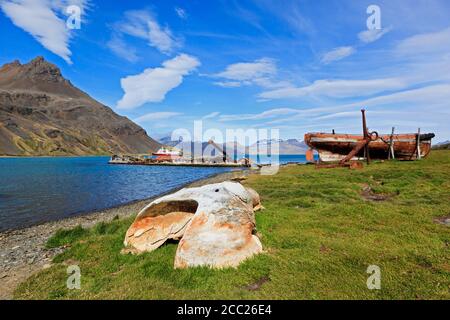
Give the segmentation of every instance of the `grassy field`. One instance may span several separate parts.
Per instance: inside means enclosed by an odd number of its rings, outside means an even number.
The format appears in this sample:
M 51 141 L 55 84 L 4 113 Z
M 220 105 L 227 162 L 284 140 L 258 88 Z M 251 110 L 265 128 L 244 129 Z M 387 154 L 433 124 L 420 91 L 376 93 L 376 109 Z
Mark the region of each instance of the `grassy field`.
M 48 246 L 70 245 L 67 250 L 55 258 L 53 266 L 31 277 L 16 290 L 15 297 L 21 299 L 424 299 L 450 299 L 450 226 L 439 223 L 440 218 L 450 216 L 450 151 L 434 151 L 427 159 L 416 162 L 395 162 L 375 163 L 361 170 L 337 169 L 316 169 L 312 166 L 290 166 L 282 168 L 279 174 L 274 176 L 253 175 L 244 183 L 260 192 L 265 210 L 257 214 L 257 227 L 266 252 L 248 260 L 236 269 L 214 270 L 206 268 L 196 268 L 185 270 L 173 270 L 176 243 L 169 243 L 153 252 L 136 256 L 120 254 L 124 235 L 133 219 L 116 220 L 108 224 L 100 224 L 89 230 L 78 228 L 68 231 L 60 231 L 49 241 Z M 66 267 L 77 263 L 81 269 L 81 290 L 66 289 Z M 369 275 L 365 272 L 370 264 L 381 267 L 381 290 L 368 290 L 366 282 Z M 386 196 L 384 200 L 376 201 L 368 199 L 378 196 Z

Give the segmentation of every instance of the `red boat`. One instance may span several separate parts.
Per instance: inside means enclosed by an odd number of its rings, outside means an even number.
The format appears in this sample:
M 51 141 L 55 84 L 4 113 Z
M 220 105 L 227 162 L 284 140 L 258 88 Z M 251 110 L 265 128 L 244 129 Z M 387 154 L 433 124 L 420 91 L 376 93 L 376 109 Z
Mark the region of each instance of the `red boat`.
M 154 160 L 157 161 L 167 161 L 171 162 L 172 161 L 181 159 L 183 153 L 179 150 L 171 147 L 162 147 L 156 152 L 151 154 L 154 156 Z

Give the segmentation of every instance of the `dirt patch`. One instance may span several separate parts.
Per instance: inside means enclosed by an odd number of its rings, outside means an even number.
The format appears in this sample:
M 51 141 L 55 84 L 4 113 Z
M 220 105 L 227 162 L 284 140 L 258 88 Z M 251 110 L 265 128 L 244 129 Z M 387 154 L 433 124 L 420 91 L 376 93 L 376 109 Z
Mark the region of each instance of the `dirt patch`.
M 230 179 L 232 181 L 241 183 L 241 182 L 246 180 L 248 179 L 247 176 L 240 176 Z
M 326 247 L 326 246 L 322 244 L 319 250 L 320 250 L 321 253 L 328 253 L 332 251 L 332 249 L 328 247 Z
M 450 215 L 446 215 L 448 216 L 438 217 L 433 219 L 434 222 L 438 224 L 441 224 L 446 226 L 450 226 Z
M 361 194 L 361 195 L 365 200 L 377 202 L 385 201 L 390 199 L 396 195 L 397 194 L 389 194 L 375 193 L 370 186 L 371 185 L 365 184 L 362 189 Z
M 243 287 L 245 289 L 251 291 L 256 291 L 260 289 L 263 284 L 270 281 L 270 279 L 268 276 L 264 276 L 262 277 L 254 283 L 248 285 Z
M 73 259 L 68 259 L 66 260 L 62 263 L 66 266 L 79 265 L 79 261 L 77 261 Z

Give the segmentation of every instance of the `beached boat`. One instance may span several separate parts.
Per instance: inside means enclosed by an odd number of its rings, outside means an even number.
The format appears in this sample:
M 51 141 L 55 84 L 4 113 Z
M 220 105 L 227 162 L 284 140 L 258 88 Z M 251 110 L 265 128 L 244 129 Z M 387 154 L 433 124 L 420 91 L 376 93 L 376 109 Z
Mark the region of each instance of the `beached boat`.
M 431 140 L 435 137 L 434 133 L 421 134 L 419 128 L 418 133 L 406 134 L 394 134 L 395 128 L 392 128 L 392 133 L 387 135 L 379 135 L 376 131 L 370 132 L 367 127 L 365 114 L 365 110 L 362 108 L 362 121 L 363 135 L 351 134 L 336 134 L 333 129 L 333 133 L 309 133 L 305 134 L 304 142 L 312 149 L 307 152 L 307 160 L 313 161 L 312 150 L 318 151 L 320 162 L 339 162 L 341 166 L 353 160 L 362 160 L 366 159 L 368 163 L 372 159 L 385 160 L 383 159 L 416 160 L 427 156 L 431 150 Z
M 374 135 L 372 140 L 368 144 L 369 154 L 371 159 L 388 159 L 390 154 L 391 144 L 392 142 L 393 158 L 401 160 L 414 160 L 428 156 L 431 149 L 431 139 L 435 137 L 434 133 L 422 134 L 413 133 L 413 134 Z M 333 162 L 342 160 L 364 139 L 363 135 L 328 133 L 307 133 L 304 140 L 307 145 L 318 152 L 321 161 L 326 162 Z M 365 159 L 365 149 L 361 149 L 351 160 L 361 160 Z

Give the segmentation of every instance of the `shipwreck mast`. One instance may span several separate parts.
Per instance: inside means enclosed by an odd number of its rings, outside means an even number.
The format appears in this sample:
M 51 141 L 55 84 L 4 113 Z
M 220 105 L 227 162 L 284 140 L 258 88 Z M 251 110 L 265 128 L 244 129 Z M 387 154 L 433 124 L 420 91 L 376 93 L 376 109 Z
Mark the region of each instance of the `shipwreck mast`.
M 376 135 L 376 139 L 374 140 L 378 139 L 378 133 L 376 132 L 369 133 L 366 122 L 365 111 L 363 108 L 361 111 L 362 112 L 363 132 L 363 139 L 359 141 L 347 156 L 340 161 L 340 165 L 344 165 L 347 163 L 354 157 L 364 148 L 364 154 L 368 164 L 370 163 L 369 147 L 369 143 L 373 140 L 372 136 L 375 134 Z
M 361 110 L 362 116 L 363 134 L 363 138 L 366 142 L 364 146 L 364 154 L 366 158 L 367 164 L 371 163 L 370 162 L 369 143 L 371 139 L 368 130 L 367 126 L 365 113 L 365 109 L 363 109 Z

